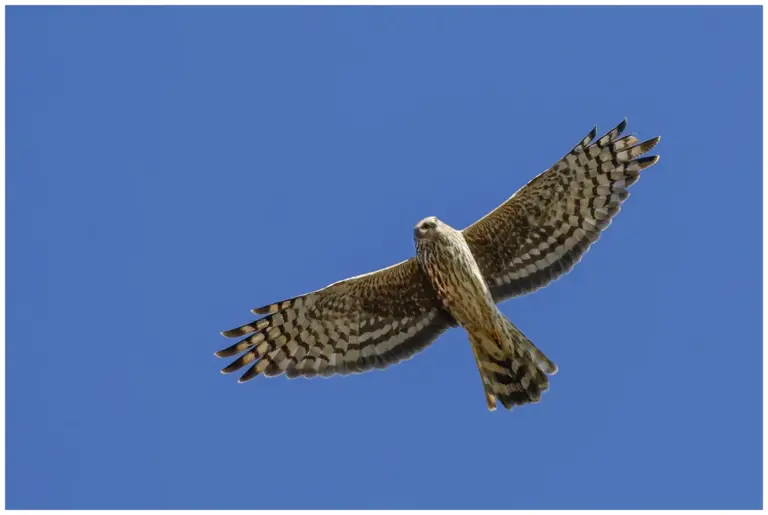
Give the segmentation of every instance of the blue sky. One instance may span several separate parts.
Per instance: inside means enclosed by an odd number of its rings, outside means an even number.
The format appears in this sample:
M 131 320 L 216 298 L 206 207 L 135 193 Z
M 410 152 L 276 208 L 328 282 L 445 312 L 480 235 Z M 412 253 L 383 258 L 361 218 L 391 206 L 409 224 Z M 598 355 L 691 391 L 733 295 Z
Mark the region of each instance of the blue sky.
M 749 8 L 28 8 L 7 8 L 7 203 L 6 492 L 8 508 L 759 508 L 762 502 L 761 193 L 761 9 Z M 218 372 L 226 363 L 212 355 L 227 342 L 218 332 L 250 320 L 248 310 L 413 256 L 412 226 L 431 214 L 460 229 L 484 214 L 566 153 L 597 123 L 603 133 L 625 117 L 641 139 L 662 135 L 659 164 L 645 172 L 613 225 L 571 273 L 540 292 L 502 304 L 502 310 L 561 367 L 540 404 L 489 414 L 466 335 L 455 328 L 414 359 L 386 371 L 326 380 L 258 379 L 244 385 Z

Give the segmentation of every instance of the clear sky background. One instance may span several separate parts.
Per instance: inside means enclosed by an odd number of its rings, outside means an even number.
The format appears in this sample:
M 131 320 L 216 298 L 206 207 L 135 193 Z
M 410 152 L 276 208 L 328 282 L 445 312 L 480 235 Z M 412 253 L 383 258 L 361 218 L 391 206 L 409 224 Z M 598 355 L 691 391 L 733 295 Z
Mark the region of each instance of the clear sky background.
M 762 500 L 761 195 L 761 9 L 749 8 L 27 8 L 7 8 L 7 506 L 11 508 L 760 508 Z M 602 134 L 627 116 L 628 130 L 645 139 L 661 134 L 660 163 L 643 174 L 613 225 L 570 274 L 537 293 L 507 302 L 501 309 L 561 367 L 540 404 L 489 413 L 465 332 L 454 328 L 414 359 L 383 372 L 322 380 L 258 379 L 244 385 L 218 372 L 227 362 L 212 355 L 228 342 L 218 332 L 251 320 L 249 309 L 413 256 L 412 226 L 431 214 L 460 229 L 479 218 L 572 148 L 597 123 Z

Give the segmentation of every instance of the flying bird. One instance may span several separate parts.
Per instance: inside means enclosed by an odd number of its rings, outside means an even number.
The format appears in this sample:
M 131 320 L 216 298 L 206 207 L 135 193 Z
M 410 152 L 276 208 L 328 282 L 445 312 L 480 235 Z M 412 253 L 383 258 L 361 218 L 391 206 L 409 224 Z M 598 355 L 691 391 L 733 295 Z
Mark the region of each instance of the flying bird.
M 482 380 L 488 409 L 494 411 L 498 403 L 507 408 L 539 401 L 557 367 L 497 308 L 499 302 L 537 290 L 571 270 L 620 210 L 640 172 L 658 162 L 658 156 L 642 157 L 659 142 L 660 136 L 641 143 L 633 134 L 621 137 L 627 120 L 596 140 L 597 126 L 552 167 L 540 174 L 493 211 L 463 230 L 456 230 L 435 217 L 425 218 L 414 227 L 415 257 L 383 269 L 336 282 L 325 288 L 251 310 L 264 317 L 221 334 L 226 337 L 244 338 L 215 354 L 222 358 L 241 355 L 221 371 L 227 374 L 251 365 L 238 381 L 243 383 L 259 375 L 297 377 L 329 376 L 381 369 L 411 358 L 451 327 L 460 326 L 466 331 Z

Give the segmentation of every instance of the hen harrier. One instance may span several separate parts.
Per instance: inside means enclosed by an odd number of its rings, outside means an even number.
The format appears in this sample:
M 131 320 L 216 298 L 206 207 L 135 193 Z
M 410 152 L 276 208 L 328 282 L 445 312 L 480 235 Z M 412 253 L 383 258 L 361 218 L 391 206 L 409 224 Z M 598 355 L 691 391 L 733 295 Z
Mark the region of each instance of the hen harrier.
M 632 134 L 620 138 L 627 119 L 595 142 L 596 128 L 552 167 L 536 177 L 495 210 L 462 231 L 456 230 L 434 217 L 425 218 L 413 229 L 417 256 L 382 270 L 342 280 L 319 290 L 251 310 L 265 316 L 244 326 L 222 332 L 225 337 L 247 337 L 216 353 L 220 358 L 243 354 L 221 371 L 227 374 L 252 364 L 238 382 L 248 381 L 258 375 L 275 376 L 285 373 L 289 377 L 356 373 L 400 363 L 426 347 L 447 329 L 459 325 L 466 330 L 482 378 L 488 409 L 495 410 L 498 401 L 506 408 L 538 401 L 549 384 L 548 376 L 555 373 L 558 367 L 498 310 L 497 303 L 536 290 L 568 272 L 599 237 L 629 195 L 627 188 L 639 178 L 639 172 L 657 163 L 658 156 L 641 157 L 659 142 L 660 136 L 641 143 Z

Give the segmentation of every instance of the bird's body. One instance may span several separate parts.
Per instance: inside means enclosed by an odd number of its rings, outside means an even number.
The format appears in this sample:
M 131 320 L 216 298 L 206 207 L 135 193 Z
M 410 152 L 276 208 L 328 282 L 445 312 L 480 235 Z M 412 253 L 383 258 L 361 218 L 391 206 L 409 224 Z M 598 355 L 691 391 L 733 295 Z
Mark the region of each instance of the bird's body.
M 658 156 L 639 158 L 658 143 L 659 137 L 639 144 L 634 136 L 619 137 L 626 124 L 626 120 L 595 142 L 596 128 L 554 166 L 535 178 L 506 202 L 468 228 L 458 231 L 432 216 L 421 221 L 414 229 L 416 257 L 379 271 L 343 280 L 320 290 L 252 310 L 266 316 L 252 323 L 221 333 L 228 337 L 247 336 L 233 345 L 215 354 L 223 358 L 244 353 L 222 371 L 228 373 L 251 364 L 240 380 L 244 382 L 260 374 L 272 376 L 284 373 L 290 377 L 356 373 L 397 363 L 422 350 L 448 328 L 459 325 L 466 330 L 483 382 L 488 408 L 494 410 L 498 401 L 509 410 L 516 405 L 538 401 L 549 385 L 548 377 L 558 369 L 498 308 L 499 301 L 532 291 L 568 272 L 611 221 L 628 195 L 626 189 L 637 180 L 640 171 L 656 163 Z
M 418 263 L 427 276 L 443 306 L 467 332 L 485 388 L 489 409 L 495 409 L 497 397 L 507 407 L 527 401 L 539 399 L 540 393 L 548 388 L 546 373 L 542 373 L 536 361 L 538 351 L 500 311 L 490 291 L 470 248 L 461 232 L 447 225 L 435 217 L 430 217 L 419 222 L 414 230 Z M 543 367 L 547 373 L 554 373 L 557 368 L 541 353 Z
M 419 223 L 415 229 L 416 254 L 421 269 L 425 272 L 437 295 L 444 307 L 462 327 L 469 331 L 483 329 L 490 332 L 495 331 L 498 308 L 482 275 L 472 253 L 461 232 L 450 227 L 433 216 Z

